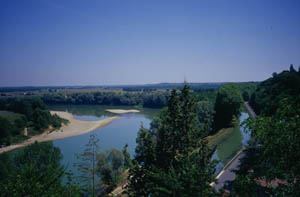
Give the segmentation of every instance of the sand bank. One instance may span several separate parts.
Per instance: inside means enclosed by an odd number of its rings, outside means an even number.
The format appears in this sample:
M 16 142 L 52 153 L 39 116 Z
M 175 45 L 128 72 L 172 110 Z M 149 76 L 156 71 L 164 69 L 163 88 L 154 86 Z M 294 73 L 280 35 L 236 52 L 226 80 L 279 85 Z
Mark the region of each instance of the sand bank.
M 138 113 L 141 111 L 133 109 L 128 110 L 120 109 L 106 109 L 106 111 L 117 114 L 132 113 Z
M 7 152 L 13 150 L 17 148 L 24 147 L 33 143 L 36 141 L 40 142 L 51 141 L 66 138 L 83 134 L 87 133 L 94 130 L 98 128 L 104 127 L 112 121 L 119 118 L 119 117 L 116 116 L 107 118 L 102 120 L 94 121 L 84 121 L 75 119 L 72 114 L 68 113 L 69 112 L 55 111 L 51 111 L 51 114 L 56 114 L 60 117 L 69 120 L 69 123 L 66 125 L 63 124 L 61 128 L 57 130 L 51 132 L 47 131 L 39 135 L 31 137 L 31 138 L 21 143 L 8 146 L 1 148 L 0 149 L 0 153 Z

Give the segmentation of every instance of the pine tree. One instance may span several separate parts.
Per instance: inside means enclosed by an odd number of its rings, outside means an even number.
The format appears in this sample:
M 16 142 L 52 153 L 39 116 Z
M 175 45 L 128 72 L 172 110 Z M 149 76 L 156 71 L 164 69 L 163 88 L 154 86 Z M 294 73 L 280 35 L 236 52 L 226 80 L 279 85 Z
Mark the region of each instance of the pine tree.
M 214 163 L 211 162 L 212 151 L 209 149 L 205 140 L 200 138 L 201 131 L 197 129 L 196 113 L 195 108 L 195 102 L 190 93 L 188 84 L 185 86 L 179 95 L 177 90 L 172 91 L 167 109 L 160 114 L 161 122 L 156 132 L 150 131 L 142 127 L 139 132 L 137 140 L 136 156 L 133 167 L 130 168 L 129 175 L 130 178 L 127 192 L 133 196 L 215 196 L 214 191 L 209 184 L 214 181 Z
M 94 132 L 90 134 L 89 142 L 85 145 L 85 149 L 83 153 L 77 155 L 77 159 L 79 159 L 79 162 L 74 165 L 77 166 L 78 170 L 81 174 L 77 177 L 79 181 L 85 183 L 89 191 L 89 187 L 91 186 L 92 190 L 92 195 L 95 196 L 96 175 L 97 161 L 97 156 L 99 153 L 99 144 L 98 146 L 99 139 L 98 139 L 96 134 Z
M 132 162 L 130 156 L 130 155 L 127 150 L 128 144 L 126 143 L 122 151 L 124 159 L 124 166 L 125 168 L 129 168 L 132 167 Z

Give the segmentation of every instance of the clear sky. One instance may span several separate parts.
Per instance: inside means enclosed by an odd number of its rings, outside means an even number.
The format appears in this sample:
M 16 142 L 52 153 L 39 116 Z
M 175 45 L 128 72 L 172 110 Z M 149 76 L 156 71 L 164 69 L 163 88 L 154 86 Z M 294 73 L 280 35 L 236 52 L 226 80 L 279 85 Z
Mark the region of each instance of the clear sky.
M 163 82 L 182 82 L 185 77 L 190 82 L 260 81 L 270 77 L 272 73 L 288 69 L 291 63 L 297 70 L 300 63 L 300 0 L 238 0 L 234 1 L 226 0 L 169 0 L 72 0 L 68 1 L 60 0 L 0 0 L 0 86 L 57 85 L 98 85 L 141 84 Z

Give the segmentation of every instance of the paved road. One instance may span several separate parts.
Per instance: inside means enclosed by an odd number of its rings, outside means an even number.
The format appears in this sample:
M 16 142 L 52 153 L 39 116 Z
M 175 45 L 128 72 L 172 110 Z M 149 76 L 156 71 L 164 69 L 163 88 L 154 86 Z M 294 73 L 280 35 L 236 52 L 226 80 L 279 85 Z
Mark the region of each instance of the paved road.
M 249 102 L 245 102 L 244 104 L 248 111 L 249 111 L 250 115 L 253 119 L 257 116 L 256 115 L 252 108 L 251 107 L 248 103 Z
M 235 171 L 238 170 L 239 170 L 240 161 L 245 155 L 246 154 L 242 150 L 237 153 L 237 155 L 229 162 L 229 166 L 225 166 L 225 169 L 224 169 L 220 172 L 216 178 L 218 181 L 218 183 L 217 184 L 213 183 L 212 186 L 218 191 L 226 184 L 228 184 L 234 180 L 235 180 L 236 176 Z M 255 113 L 247 102 L 244 103 L 245 106 L 249 112 L 251 117 L 255 119 L 256 115 Z
M 232 162 L 228 167 L 227 169 L 221 171 L 217 177 L 218 183 L 217 184 L 213 184 L 213 187 L 218 191 L 226 184 L 228 184 L 234 180 L 235 180 L 236 176 L 235 172 L 234 171 L 239 169 L 240 161 L 245 155 L 245 153 L 241 151 L 241 153 L 237 156 L 236 156 Z

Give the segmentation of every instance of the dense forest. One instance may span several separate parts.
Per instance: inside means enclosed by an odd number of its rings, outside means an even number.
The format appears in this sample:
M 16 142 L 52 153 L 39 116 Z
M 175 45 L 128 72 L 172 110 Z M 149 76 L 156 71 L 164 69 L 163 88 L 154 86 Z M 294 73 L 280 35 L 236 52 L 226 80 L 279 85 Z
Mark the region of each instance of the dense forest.
M 299 103 L 300 99 L 300 69 L 298 72 L 293 68 L 292 64 L 289 71 L 284 71 L 278 74 L 274 72 L 272 77 L 260 83 L 257 88 L 255 92 L 251 95 L 250 104 L 257 114 L 263 114 L 267 116 L 274 115 L 277 109 L 279 108 L 281 100 L 286 99 Z
M 162 90 L 157 90 L 153 91 L 100 91 L 92 93 L 71 93 L 67 94 L 59 93 L 43 94 L 40 98 L 47 104 L 77 104 L 100 105 L 115 105 L 138 106 L 152 108 L 161 108 L 167 106 L 170 91 Z M 194 95 L 198 101 L 203 100 L 208 100 L 211 102 L 215 101 L 217 89 L 194 89 Z
M 159 91 L 151 92 L 131 92 L 109 91 L 101 91 L 103 92 L 87 93 L 78 93 L 64 94 L 60 93 L 44 94 L 41 98 L 45 103 L 50 104 L 80 104 L 101 105 L 120 105 L 139 106 L 156 108 L 160 108 L 166 106 L 168 96 L 168 92 Z
M 247 127 L 251 130 L 252 140 L 245 152 L 246 155 L 242 162 L 237 179 L 233 182 L 231 196 L 300 196 L 300 190 L 300 127 L 300 70 L 297 72 L 291 64 L 289 71 L 284 71 L 278 74 L 273 73 L 273 77 L 266 80 L 260 83 L 255 91 L 251 96 L 250 103 L 259 115 L 255 120 L 248 120 L 246 123 Z
M 42 132 L 50 126 L 54 128 L 59 128 L 63 122 L 67 122 L 56 115 L 51 115 L 49 111 L 46 108 L 46 106 L 41 99 L 23 99 L 13 98 L 11 99 L 0 99 L 0 108 L 1 112 L 0 117 L 0 121 L 1 125 L 0 130 L 0 145 L 9 145 L 23 140 L 30 136 L 38 134 Z M 28 133 L 25 137 L 24 129 L 28 129 Z

